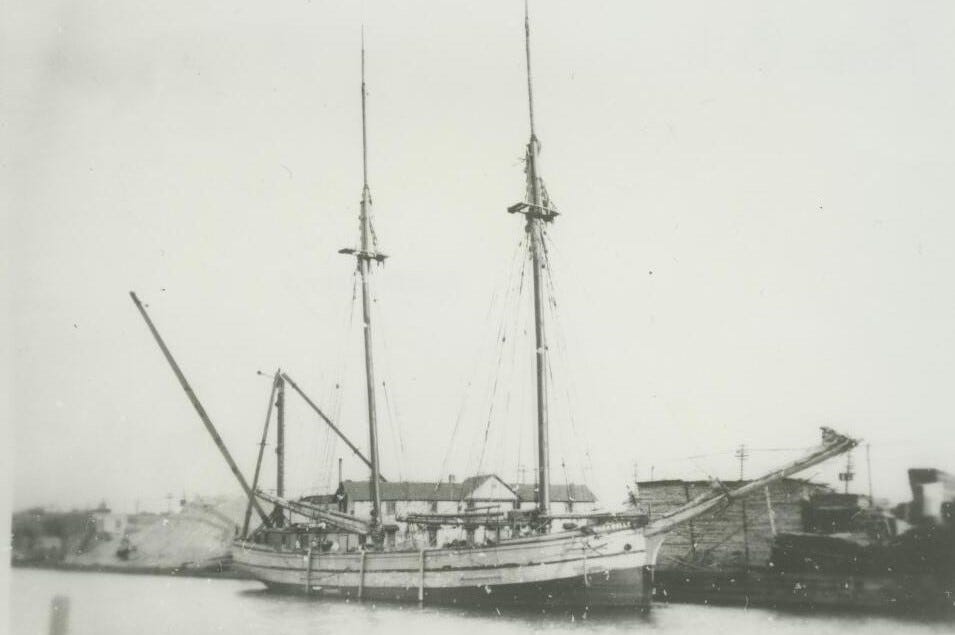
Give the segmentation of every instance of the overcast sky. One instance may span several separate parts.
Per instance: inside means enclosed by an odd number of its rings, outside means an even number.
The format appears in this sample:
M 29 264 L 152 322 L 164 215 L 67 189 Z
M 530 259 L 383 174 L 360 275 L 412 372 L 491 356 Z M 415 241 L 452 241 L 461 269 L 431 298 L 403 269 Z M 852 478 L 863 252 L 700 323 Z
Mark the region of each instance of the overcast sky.
M 240 493 L 127 296 L 137 290 L 242 468 L 251 473 L 270 385 L 255 372 L 282 366 L 365 448 L 359 334 L 350 318 L 354 262 L 336 252 L 355 243 L 361 183 L 359 27 L 365 21 L 368 60 L 370 177 L 380 249 L 392 257 L 375 279 L 381 373 L 387 384 L 383 469 L 389 477 L 432 479 L 477 468 L 499 321 L 523 225 L 504 210 L 523 196 L 522 153 L 528 136 L 522 5 L 518 0 L 469 2 L 145 2 L 141 0 L 6 4 L 2 37 L 4 213 L 7 217 L 10 414 L 14 505 L 88 506 L 104 499 L 119 508 L 163 508 L 166 495 Z M 537 132 L 543 144 L 542 173 L 561 214 L 550 230 L 562 341 L 556 413 L 555 464 L 588 455 L 582 472 L 555 471 L 555 482 L 585 477 L 606 503 L 616 503 L 633 476 L 700 478 L 738 474 L 733 449 L 742 442 L 754 449 L 745 469 L 750 476 L 790 456 L 756 449 L 810 447 L 824 424 L 870 442 L 876 495 L 905 500 L 907 467 L 933 466 L 954 471 L 955 355 L 955 158 L 955 7 L 949 2 L 626 2 L 531 3 Z M 289 398 L 290 487 L 295 494 L 326 486 L 338 455 L 349 479 L 367 475 L 293 397 Z M 524 404 L 534 388 L 519 362 L 504 382 L 514 401 L 492 424 L 498 449 L 533 456 Z M 810 475 L 835 485 L 843 460 Z M 865 452 L 856 451 L 857 489 L 866 491 Z M 516 476 L 514 462 L 481 464 Z

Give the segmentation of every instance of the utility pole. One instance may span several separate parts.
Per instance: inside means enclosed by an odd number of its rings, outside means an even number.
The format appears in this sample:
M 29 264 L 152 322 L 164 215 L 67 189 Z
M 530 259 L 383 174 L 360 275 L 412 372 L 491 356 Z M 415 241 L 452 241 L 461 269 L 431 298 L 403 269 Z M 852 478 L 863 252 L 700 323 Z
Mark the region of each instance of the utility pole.
M 741 444 L 735 452 L 734 456 L 739 459 L 739 480 L 742 481 L 744 480 L 744 466 L 746 458 L 748 458 L 749 455 L 747 450 L 745 444 Z
M 844 493 L 848 494 L 850 481 L 854 480 L 853 461 L 851 450 L 846 456 L 846 471 L 839 474 L 839 480 L 844 482 Z
M 748 521 L 746 509 L 746 497 L 740 498 L 744 551 L 744 558 L 745 566 L 748 572 L 750 564 L 750 555 L 748 541 Z M 748 453 L 745 444 L 741 444 L 734 454 L 739 460 L 739 468 L 740 466 L 739 479 L 741 483 L 744 480 L 745 468 L 745 461 L 748 457 Z
M 870 445 L 868 442 L 866 445 L 866 460 L 867 466 L 868 488 L 868 493 L 870 504 L 870 506 L 874 505 L 873 491 L 872 482 L 872 475 L 870 453 Z

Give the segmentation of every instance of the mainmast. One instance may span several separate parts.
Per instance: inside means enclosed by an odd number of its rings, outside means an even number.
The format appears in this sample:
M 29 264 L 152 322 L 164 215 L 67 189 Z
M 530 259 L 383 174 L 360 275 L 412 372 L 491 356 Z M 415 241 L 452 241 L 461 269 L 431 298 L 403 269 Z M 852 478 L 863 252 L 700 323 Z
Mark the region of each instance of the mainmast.
M 371 496 L 373 505 L 371 522 L 373 539 L 379 544 L 381 537 L 381 510 L 380 477 L 376 408 L 376 396 L 372 347 L 371 303 L 370 292 L 371 261 L 382 263 L 386 256 L 378 252 L 370 216 L 372 202 L 368 182 L 367 155 L 365 60 L 364 31 L 362 28 L 361 67 L 362 141 L 363 185 L 360 209 L 360 246 L 358 250 L 344 249 L 339 252 L 356 256 L 361 282 L 364 343 L 369 433 L 369 449 L 371 468 Z
M 545 260 L 543 231 L 546 223 L 552 221 L 557 214 L 550 206 L 539 173 L 539 142 L 535 134 L 530 46 L 530 31 L 527 1 L 525 0 L 525 40 L 530 130 L 530 137 L 526 152 L 527 200 L 507 208 L 510 213 L 523 213 L 526 218 L 525 230 L 529 235 L 532 260 L 535 328 L 537 417 L 538 445 L 537 487 L 538 491 L 538 510 L 543 516 L 550 512 L 550 479 L 547 388 L 546 384 L 547 368 L 547 348 L 545 335 L 543 286 L 542 279 Z

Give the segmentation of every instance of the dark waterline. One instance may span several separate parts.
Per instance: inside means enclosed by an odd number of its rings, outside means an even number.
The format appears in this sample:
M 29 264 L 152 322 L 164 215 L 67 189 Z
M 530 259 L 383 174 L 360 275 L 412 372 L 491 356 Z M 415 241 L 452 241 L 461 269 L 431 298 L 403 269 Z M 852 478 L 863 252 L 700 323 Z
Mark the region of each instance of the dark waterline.
M 855 614 L 820 614 L 753 609 L 684 605 L 658 606 L 650 614 L 620 613 L 591 615 L 543 614 L 531 611 L 478 611 L 449 607 L 349 603 L 271 594 L 254 581 L 128 575 L 17 569 L 11 573 L 11 632 L 20 635 L 47 635 L 51 600 L 56 594 L 70 597 L 70 635 L 147 635 L 158 634 L 195 635 L 213 633 L 272 635 L 284 634 L 445 633 L 451 635 L 506 635 L 531 632 L 564 633 L 630 633 L 636 631 L 716 635 L 722 633 L 777 633 L 797 635 L 876 635 L 953 633 L 955 621 Z

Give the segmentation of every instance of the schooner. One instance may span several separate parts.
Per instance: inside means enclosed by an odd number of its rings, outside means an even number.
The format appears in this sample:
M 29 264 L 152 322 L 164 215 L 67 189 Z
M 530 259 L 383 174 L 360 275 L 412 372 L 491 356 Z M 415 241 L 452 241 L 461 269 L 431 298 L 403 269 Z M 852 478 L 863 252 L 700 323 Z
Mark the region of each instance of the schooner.
M 371 518 L 359 518 L 303 501 L 283 498 L 281 452 L 276 496 L 258 490 L 258 464 L 251 486 L 245 480 L 136 295 L 134 301 L 195 408 L 250 500 L 244 528 L 232 547 L 234 567 L 277 591 L 340 598 L 492 606 L 523 606 L 592 609 L 611 607 L 650 607 L 652 592 L 652 568 L 666 531 L 726 501 L 850 449 L 856 441 L 826 430 L 821 447 L 802 459 L 735 492 L 715 491 L 654 522 L 633 510 L 610 513 L 551 513 L 548 427 L 547 350 L 544 319 L 543 228 L 558 216 L 539 175 L 539 144 L 535 129 L 529 21 L 525 2 L 525 42 L 530 134 L 525 150 L 526 194 L 523 200 L 507 208 L 508 213 L 523 215 L 532 263 L 536 378 L 537 498 L 535 509 L 483 514 L 469 511 L 451 515 L 417 513 L 404 520 L 421 527 L 468 523 L 494 527 L 533 527 L 528 536 L 515 532 L 501 541 L 445 547 L 395 545 L 385 537 L 396 529 L 382 523 L 382 509 L 369 283 L 375 266 L 387 257 L 379 251 L 372 226 L 368 163 L 364 41 L 362 45 L 361 83 L 363 182 L 359 211 L 360 231 L 358 247 L 340 251 L 355 258 L 361 286 L 368 431 L 368 456 L 363 455 L 284 372 L 275 373 L 269 408 L 277 395 L 279 449 L 282 445 L 282 414 L 285 383 L 289 383 L 370 468 Z M 256 510 L 262 525 L 249 533 L 249 512 Z M 576 520 L 555 529 L 558 520 Z M 262 504 L 272 504 L 272 513 L 267 513 Z

